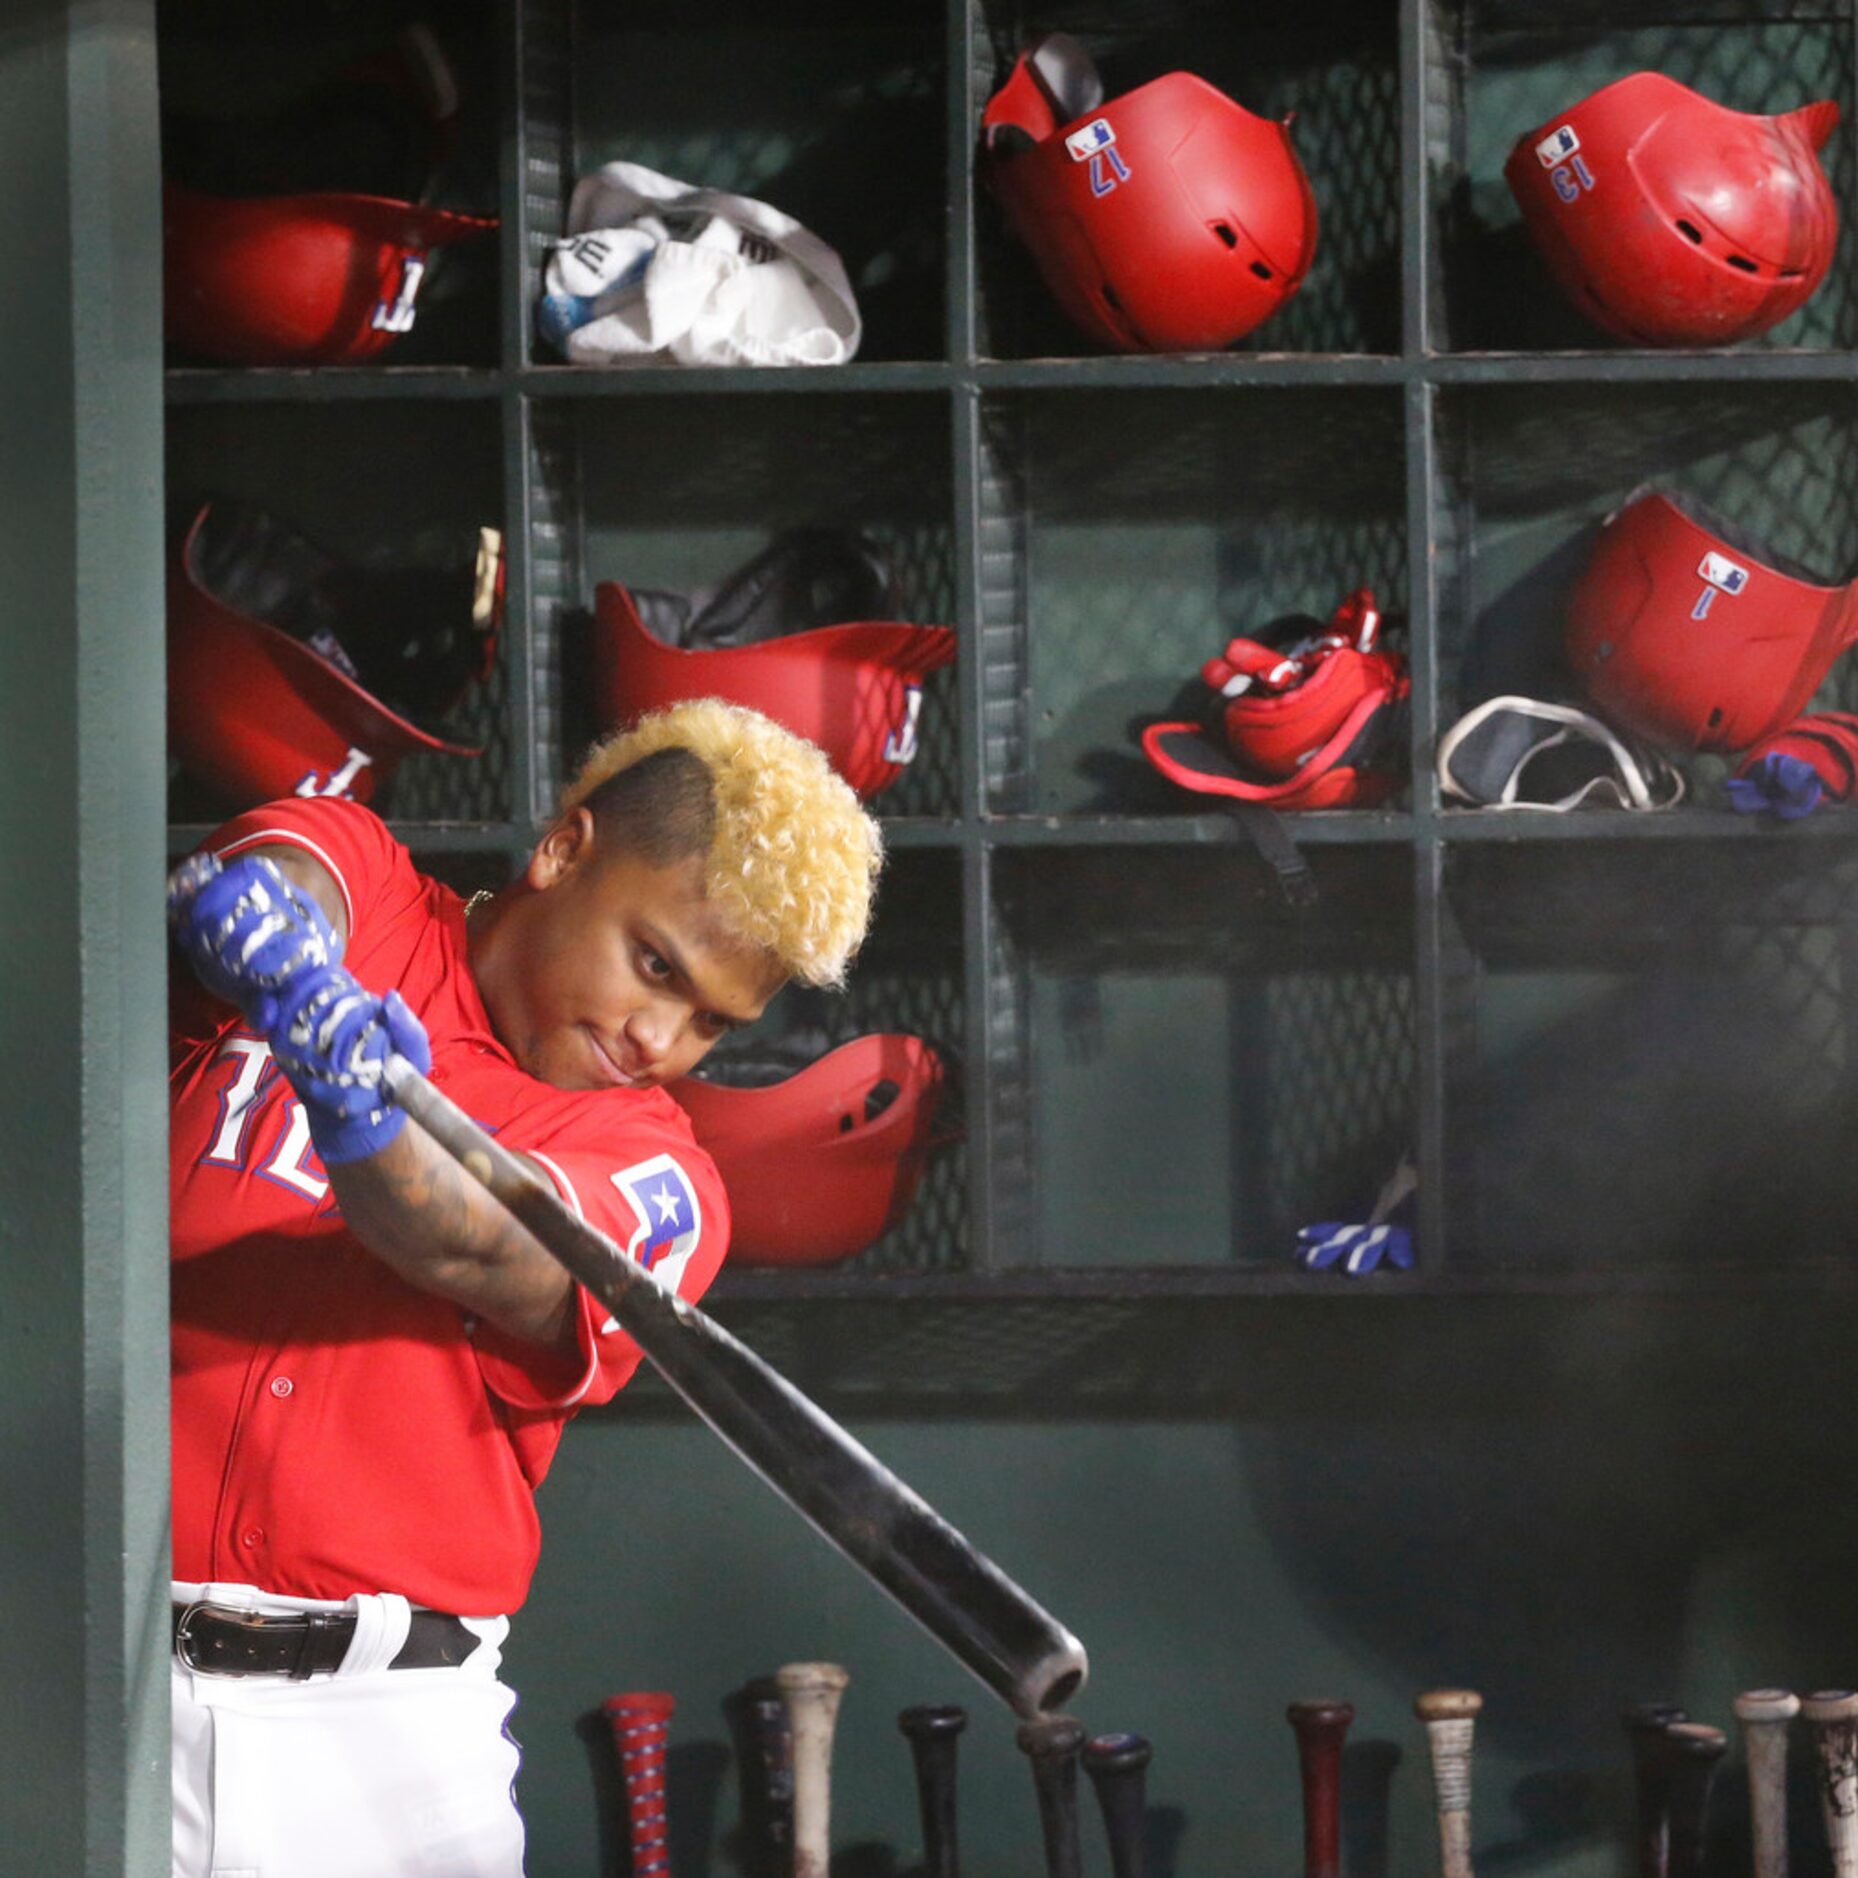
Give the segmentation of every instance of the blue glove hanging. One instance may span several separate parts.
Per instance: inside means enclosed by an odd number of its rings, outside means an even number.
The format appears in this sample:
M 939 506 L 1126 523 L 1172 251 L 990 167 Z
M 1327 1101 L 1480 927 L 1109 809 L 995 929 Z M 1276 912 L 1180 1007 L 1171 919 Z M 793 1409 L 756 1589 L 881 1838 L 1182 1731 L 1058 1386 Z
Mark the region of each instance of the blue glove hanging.
M 1299 1229 L 1297 1262 L 1304 1270 L 1323 1271 L 1338 1266 L 1346 1275 L 1354 1276 L 1373 1271 L 1382 1263 L 1401 1270 L 1411 1270 L 1415 1261 L 1409 1228 L 1401 1225 L 1375 1225 L 1327 1222 Z
M 402 1056 L 423 1074 L 430 1073 L 431 1052 L 424 1028 L 395 990 L 377 998 L 340 965 L 325 965 L 300 972 L 276 1000 L 265 1030 L 275 1060 L 305 1105 L 312 1140 L 326 1168 L 367 1158 L 387 1146 L 400 1133 L 406 1115 L 386 1097 L 382 1077 L 388 1055 Z
M 1382 1189 L 1366 1222 L 1330 1221 L 1299 1228 L 1295 1261 L 1303 1270 L 1320 1271 L 1335 1269 L 1350 1277 L 1371 1273 L 1383 1264 L 1402 1271 L 1413 1269 L 1415 1258 L 1410 1225 L 1411 1199 L 1417 1188 L 1417 1174 L 1410 1159 L 1405 1157 Z
M 190 857 L 170 874 L 167 890 L 168 917 L 176 939 L 203 985 L 217 996 L 238 1006 L 257 1029 L 266 1030 L 274 993 L 303 971 L 336 963 L 342 947 L 315 898 L 287 878 L 267 857 L 242 856 L 224 865 L 210 853 Z

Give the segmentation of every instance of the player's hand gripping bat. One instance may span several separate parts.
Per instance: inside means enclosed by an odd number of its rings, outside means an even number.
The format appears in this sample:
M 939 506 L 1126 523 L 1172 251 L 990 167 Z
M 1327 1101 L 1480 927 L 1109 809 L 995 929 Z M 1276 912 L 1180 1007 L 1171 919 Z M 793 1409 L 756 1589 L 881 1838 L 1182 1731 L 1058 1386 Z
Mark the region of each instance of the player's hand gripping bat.
M 1088 1659 L 1078 1640 L 835 1421 L 731 1333 L 650 1275 L 601 1232 L 573 1214 L 545 1184 L 401 1058 L 389 1057 L 382 1077 L 389 1094 L 436 1142 L 489 1191 L 607 1308 L 676 1391 L 739 1456 L 1018 1714 L 1031 1718 L 1060 1708 L 1084 1683 Z

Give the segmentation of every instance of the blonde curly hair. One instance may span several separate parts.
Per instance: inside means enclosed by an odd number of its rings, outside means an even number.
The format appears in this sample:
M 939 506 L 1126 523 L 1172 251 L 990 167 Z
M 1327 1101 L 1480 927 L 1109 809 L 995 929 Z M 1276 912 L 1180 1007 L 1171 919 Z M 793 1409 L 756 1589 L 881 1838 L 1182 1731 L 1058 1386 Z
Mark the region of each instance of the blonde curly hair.
M 597 813 L 616 792 L 606 786 L 664 751 L 687 751 L 708 773 L 708 806 L 670 839 L 673 852 L 701 852 L 707 840 L 707 893 L 725 919 L 744 940 L 774 953 L 789 976 L 815 986 L 842 986 L 849 963 L 865 936 L 884 849 L 879 827 L 819 749 L 761 713 L 714 698 L 701 698 L 652 713 L 596 744 L 561 795 L 562 814 L 586 803 Z

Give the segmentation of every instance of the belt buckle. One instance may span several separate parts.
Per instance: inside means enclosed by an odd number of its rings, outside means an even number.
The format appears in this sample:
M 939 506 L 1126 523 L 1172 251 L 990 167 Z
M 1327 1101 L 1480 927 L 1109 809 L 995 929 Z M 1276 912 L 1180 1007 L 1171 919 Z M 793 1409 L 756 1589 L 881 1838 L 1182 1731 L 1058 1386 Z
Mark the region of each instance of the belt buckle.
M 243 1622 L 259 1614 L 239 1607 L 200 1598 L 188 1605 L 183 1611 L 174 1631 L 174 1652 L 181 1664 L 195 1674 L 212 1679 L 243 1679 L 247 1672 L 239 1669 L 225 1669 L 209 1667 L 195 1660 L 191 1652 L 190 1625 L 196 1616 L 206 1614 Z

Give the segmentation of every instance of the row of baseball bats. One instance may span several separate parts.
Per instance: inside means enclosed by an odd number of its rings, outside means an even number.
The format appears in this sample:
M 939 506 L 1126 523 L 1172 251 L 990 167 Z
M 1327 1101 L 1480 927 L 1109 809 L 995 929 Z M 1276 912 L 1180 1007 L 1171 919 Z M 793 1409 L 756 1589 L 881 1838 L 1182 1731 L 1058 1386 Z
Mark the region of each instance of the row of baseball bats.
M 831 1836 L 831 1760 L 840 1702 L 850 1677 L 839 1664 L 791 1663 L 740 1691 L 738 1702 L 757 1769 L 751 1822 L 756 1878 L 828 1878 Z M 1754 1878 L 1788 1878 L 1786 1785 L 1789 1725 L 1800 1716 L 1812 1730 L 1817 1789 L 1836 1878 L 1858 1878 L 1858 1692 L 1761 1689 L 1734 1698 L 1749 1783 Z M 1073 1717 L 1057 1715 L 1020 1723 L 1016 1739 L 1031 1766 L 1048 1878 L 1080 1878 L 1084 1865 L 1077 1803 L 1079 1766 L 1089 1775 L 1101 1812 L 1114 1878 L 1145 1878 L 1144 1827 L 1150 1743 L 1133 1732 L 1091 1736 Z M 1702 1878 L 1709 1800 L 1729 1736 L 1670 1702 L 1641 1702 L 1621 1712 L 1633 1767 L 1638 1878 Z M 625 1786 L 632 1878 L 669 1878 L 664 1751 L 675 1699 L 662 1691 L 610 1696 L 604 1704 Z M 1439 1688 L 1418 1695 L 1413 1709 L 1427 1730 L 1443 1878 L 1473 1878 L 1471 1807 L 1475 1729 L 1483 1698 L 1473 1689 Z M 1303 1809 L 1305 1878 L 1341 1878 L 1341 1772 L 1344 1741 L 1356 1711 L 1346 1700 L 1301 1700 L 1286 1710 L 1297 1740 Z M 968 1721 L 962 1707 L 913 1705 L 897 1717 L 913 1757 L 921 1815 L 924 1878 L 959 1878 L 956 1784 L 957 1741 Z
M 827 1662 L 796 1662 L 745 1686 L 735 1700 L 758 1776 L 747 1811 L 755 1878 L 828 1878 L 831 1841 L 831 1758 L 840 1702 L 850 1678 L 842 1666 Z M 1081 1878 L 1083 1859 L 1077 1805 L 1078 1767 L 1089 1775 L 1102 1816 L 1115 1878 L 1144 1878 L 1143 1832 L 1149 1743 L 1133 1732 L 1091 1736 L 1074 1718 L 1059 1714 L 1020 1724 L 1017 1741 L 1030 1762 L 1049 1878 Z M 632 1878 L 670 1878 L 665 1768 L 668 1733 L 676 1699 L 665 1691 L 635 1691 L 608 1696 L 603 1705 L 624 1785 Z M 908 1741 L 916 1774 L 923 1847 L 920 1878 L 960 1878 L 956 1796 L 957 1740 L 968 1724 L 966 1711 L 955 1704 L 907 1706 L 898 1716 L 898 1727 Z
M 1787 1796 L 1788 1728 L 1797 1715 L 1812 1728 L 1816 1779 L 1835 1878 L 1858 1878 L 1858 1692 L 1824 1690 L 1804 1697 L 1776 1688 L 1738 1694 L 1733 1709 L 1742 1734 L 1749 1786 L 1754 1878 L 1788 1878 Z M 1639 1878 L 1702 1878 L 1710 1791 L 1729 1744 L 1725 1730 L 1692 1720 L 1683 1708 L 1667 1701 L 1629 1704 L 1621 1718 L 1631 1751 L 1637 1816 L 1636 1861 Z M 1426 1727 L 1432 1765 L 1442 1878 L 1472 1878 L 1471 1801 L 1474 1731 L 1483 1698 L 1473 1689 L 1436 1689 L 1417 1696 L 1414 1710 Z M 1355 1712 L 1348 1702 L 1293 1702 L 1287 1715 L 1298 1737 L 1304 1811 L 1306 1878 L 1340 1878 L 1340 1771 L 1343 1740 Z

